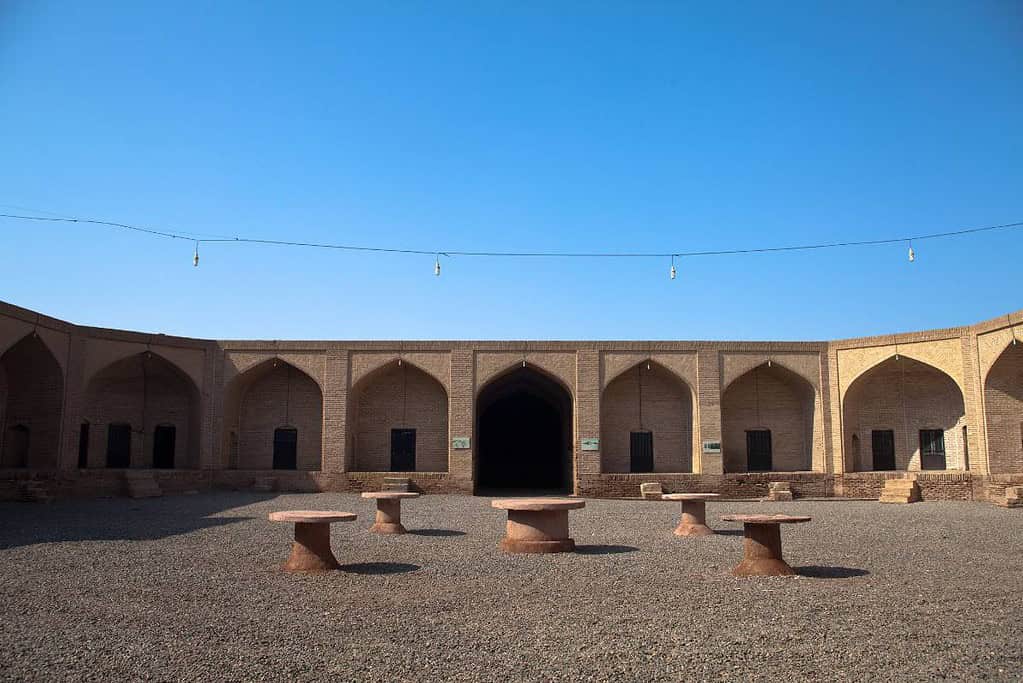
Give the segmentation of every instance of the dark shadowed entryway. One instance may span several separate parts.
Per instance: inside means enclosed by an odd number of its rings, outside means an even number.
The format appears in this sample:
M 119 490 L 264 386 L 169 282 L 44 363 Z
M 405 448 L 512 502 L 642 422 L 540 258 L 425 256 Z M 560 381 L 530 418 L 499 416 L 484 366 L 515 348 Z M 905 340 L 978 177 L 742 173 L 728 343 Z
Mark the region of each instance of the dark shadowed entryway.
M 517 368 L 494 380 L 484 388 L 477 400 L 477 434 L 478 443 L 476 481 L 477 493 L 513 490 L 563 492 L 570 490 L 572 481 L 572 400 L 568 391 L 556 381 L 529 367 Z

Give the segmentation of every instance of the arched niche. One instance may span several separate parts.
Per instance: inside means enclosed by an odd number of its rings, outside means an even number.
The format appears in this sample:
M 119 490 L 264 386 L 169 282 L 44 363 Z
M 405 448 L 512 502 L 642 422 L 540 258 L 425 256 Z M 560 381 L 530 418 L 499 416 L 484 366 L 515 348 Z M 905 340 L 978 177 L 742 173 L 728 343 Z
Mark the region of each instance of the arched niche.
M 653 453 L 652 472 L 692 472 L 694 447 L 694 395 L 691 387 L 677 375 L 658 363 L 651 361 L 642 361 L 617 375 L 603 390 L 601 398 L 601 435 L 600 439 L 602 471 L 611 473 L 637 471 L 632 457 L 634 434 L 648 434 Z
M 143 351 L 111 363 L 94 374 L 86 386 L 82 419 L 89 424 L 86 451 L 80 454 L 80 461 L 90 467 L 123 467 L 127 458 L 127 466 L 135 468 L 153 468 L 155 459 L 161 468 L 198 469 L 201 427 L 199 390 L 189 376 L 176 365 L 155 352 Z M 168 428 L 173 428 L 174 438 L 170 454 L 165 451 Z
M 776 361 L 768 361 L 746 371 L 725 388 L 721 400 L 722 442 L 724 472 L 772 471 L 812 471 L 815 462 L 823 462 L 822 414 L 820 396 L 809 381 Z
M 893 355 L 860 374 L 846 390 L 842 404 L 846 471 L 910 470 L 931 469 L 965 469 L 965 452 L 962 428 L 966 422 L 963 396 L 958 384 L 949 375 L 935 367 L 910 357 Z M 852 436 L 857 436 L 860 448 L 858 458 L 851 448 Z M 943 445 L 943 457 L 939 458 L 936 448 L 938 431 Z
M 321 468 L 322 455 L 323 399 L 319 384 L 308 374 L 279 358 L 272 358 L 251 367 L 233 378 L 225 389 L 222 456 L 228 469 L 272 470 L 277 462 L 278 469 L 294 469 L 314 472 Z M 287 432 L 289 441 L 292 433 L 286 430 L 294 430 L 294 468 L 290 467 L 291 455 L 282 455 L 284 449 L 293 448 L 280 436 Z
M 367 374 L 353 386 L 349 398 L 349 453 L 351 469 L 358 471 L 415 471 L 446 472 L 448 468 L 448 396 L 444 386 L 433 376 L 407 360 L 397 359 Z
M 989 369 L 984 384 L 984 402 L 987 427 L 988 461 L 991 474 L 1018 473 L 1023 471 L 1023 342 L 1008 344 Z
M 54 469 L 58 468 L 64 380 L 61 367 L 47 345 L 36 334 L 29 334 L 8 348 L 0 357 L 0 450 L 0 467 L 21 467 L 33 469 Z

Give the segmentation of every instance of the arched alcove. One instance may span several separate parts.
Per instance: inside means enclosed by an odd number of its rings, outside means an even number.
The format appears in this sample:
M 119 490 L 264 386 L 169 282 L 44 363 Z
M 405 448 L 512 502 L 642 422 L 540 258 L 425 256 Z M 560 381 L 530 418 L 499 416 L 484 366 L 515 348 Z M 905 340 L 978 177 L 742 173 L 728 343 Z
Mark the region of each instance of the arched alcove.
M 965 466 L 962 430 L 965 414 L 962 392 L 953 379 L 933 366 L 905 356 L 892 356 L 859 375 L 846 391 L 843 401 L 843 443 L 850 444 L 854 435 L 861 443 L 859 457 L 850 450 L 845 453 L 845 471 L 909 470 L 930 469 L 961 469 Z
M 822 426 L 819 394 L 806 379 L 778 363 L 769 361 L 749 370 L 734 380 L 724 391 L 721 401 L 723 463 L 725 472 L 774 471 L 810 471 L 823 441 L 820 437 Z
M 141 352 L 114 362 L 97 372 L 89 381 L 86 388 L 82 418 L 88 424 L 85 463 L 88 467 L 111 467 L 199 469 L 199 437 L 201 428 L 199 391 L 190 377 L 173 363 L 153 352 Z M 171 429 L 175 435 L 171 444 L 169 437 Z
M 603 472 L 693 472 L 694 399 L 692 389 L 678 376 L 655 362 L 643 361 L 615 377 L 601 393 L 601 463 Z M 653 452 L 649 470 L 643 464 L 646 445 Z
M 322 453 L 323 406 L 322 392 L 315 380 L 303 371 L 276 357 L 252 367 L 234 378 L 225 389 L 223 443 L 223 456 L 229 469 L 270 470 L 276 468 L 315 471 L 321 469 Z M 289 458 L 282 459 L 278 433 L 280 429 L 294 430 L 294 468 Z
M 21 339 L 0 356 L 0 427 L 0 467 L 23 467 L 35 469 L 54 469 L 58 467 L 63 400 L 63 373 L 59 364 L 49 349 L 38 336 L 32 334 Z
M 999 356 L 988 372 L 984 385 L 984 399 L 987 425 L 988 459 L 991 474 L 1016 473 L 1023 472 L 1023 343 L 1010 343 Z
M 446 472 L 448 468 L 448 396 L 444 387 L 431 375 L 407 361 L 396 360 L 376 370 L 362 379 L 353 387 L 349 400 L 349 451 L 352 468 L 357 471 L 417 471 Z
M 476 403 L 476 481 L 477 491 L 518 489 L 566 491 L 572 487 L 572 457 L 573 447 L 572 395 L 566 387 L 549 375 L 532 367 L 516 367 L 491 379 L 479 392 Z

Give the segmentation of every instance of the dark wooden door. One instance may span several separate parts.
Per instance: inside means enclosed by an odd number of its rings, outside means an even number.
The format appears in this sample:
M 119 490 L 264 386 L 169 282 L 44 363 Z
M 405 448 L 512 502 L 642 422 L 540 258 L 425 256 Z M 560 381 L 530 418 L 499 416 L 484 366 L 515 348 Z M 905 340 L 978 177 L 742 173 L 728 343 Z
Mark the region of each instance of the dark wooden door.
M 78 468 L 83 469 L 88 468 L 88 455 L 90 428 L 90 423 L 85 422 L 80 425 L 80 430 L 78 452 Z
M 872 442 L 873 470 L 882 471 L 896 470 L 896 465 L 894 443 L 894 432 L 891 430 L 874 430 L 872 433 Z
M 279 428 L 274 431 L 273 454 L 273 469 L 293 470 L 297 469 L 297 430 L 292 428 Z
M 106 459 L 108 468 L 129 468 L 131 457 L 131 426 L 126 424 L 110 424 L 108 428 L 107 450 Z
M 154 432 L 153 453 L 153 467 L 160 469 L 170 469 L 174 468 L 174 462 L 176 439 L 176 428 L 172 425 L 161 425 L 156 427 Z
M 771 434 L 770 430 L 751 430 L 746 432 L 747 448 L 747 470 L 752 472 L 755 471 L 770 471 L 772 468 L 772 447 Z
M 931 429 L 927 430 L 920 430 L 919 434 L 921 455 L 921 469 L 931 470 L 936 469 L 940 470 L 946 468 L 946 457 L 944 435 L 943 430 L 937 429 L 938 430 Z
M 637 473 L 653 472 L 654 466 L 652 432 L 648 431 L 639 431 L 630 433 L 630 472 Z
M 390 471 L 395 472 L 410 472 L 415 471 L 416 455 L 416 429 L 391 429 L 391 452 Z

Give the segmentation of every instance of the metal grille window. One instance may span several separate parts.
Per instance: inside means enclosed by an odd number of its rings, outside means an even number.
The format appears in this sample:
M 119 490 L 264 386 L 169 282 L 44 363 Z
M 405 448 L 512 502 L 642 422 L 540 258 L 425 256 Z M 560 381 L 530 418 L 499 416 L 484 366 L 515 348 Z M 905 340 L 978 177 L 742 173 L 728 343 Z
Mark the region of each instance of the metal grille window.
M 921 469 L 945 469 L 945 458 L 946 454 L 944 436 L 944 431 L 939 429 L 925 429 L 919 431 L 921 459 Z
M 653 439 L 652 432 L 648 431 L 635 431 L 630 433 L 630 472 L 636 473 L 653 472 L 654 467 L 653 452 Z

